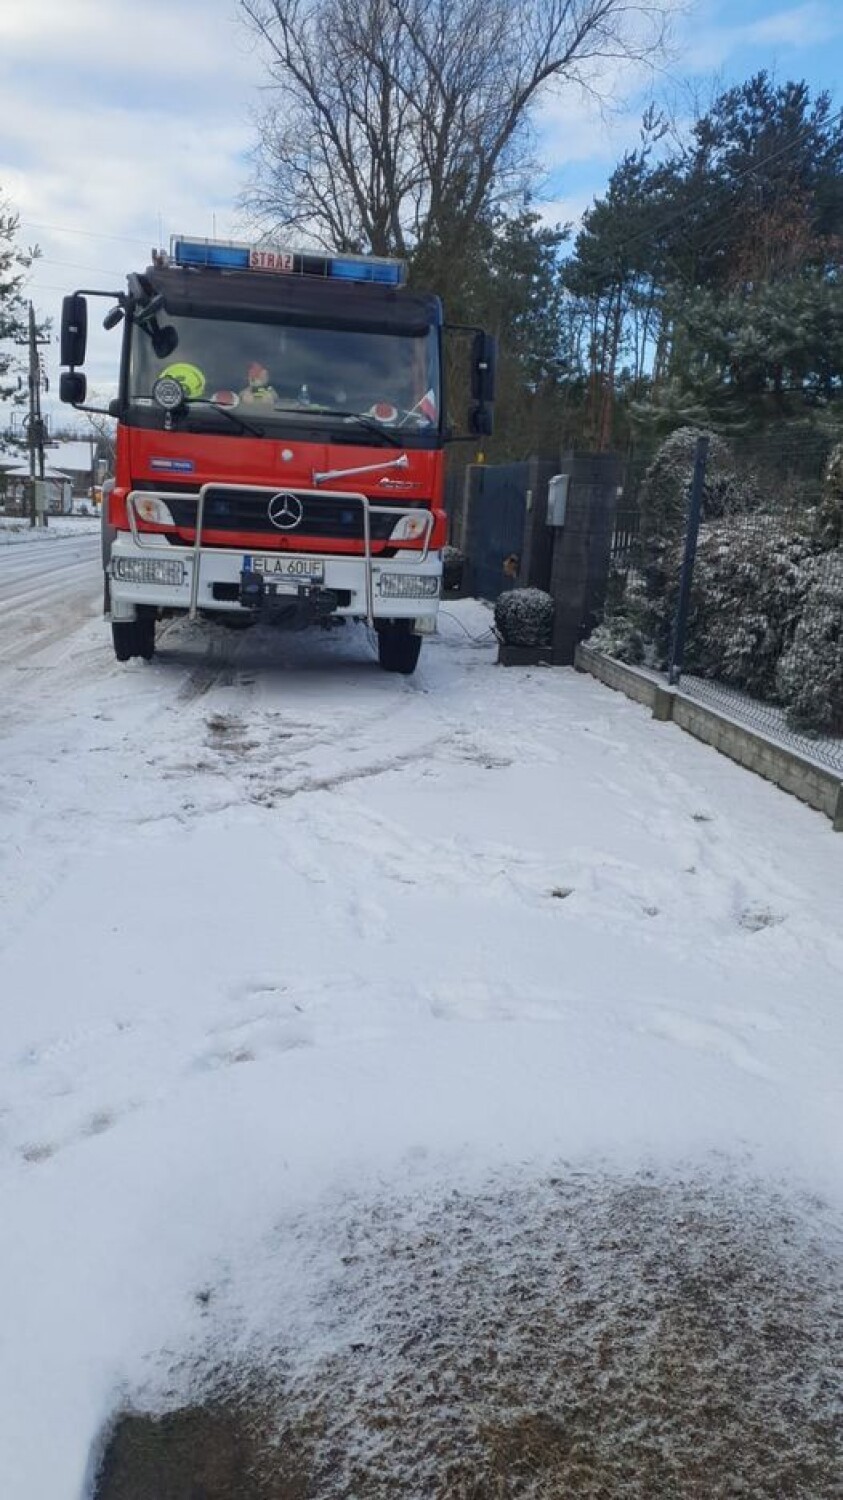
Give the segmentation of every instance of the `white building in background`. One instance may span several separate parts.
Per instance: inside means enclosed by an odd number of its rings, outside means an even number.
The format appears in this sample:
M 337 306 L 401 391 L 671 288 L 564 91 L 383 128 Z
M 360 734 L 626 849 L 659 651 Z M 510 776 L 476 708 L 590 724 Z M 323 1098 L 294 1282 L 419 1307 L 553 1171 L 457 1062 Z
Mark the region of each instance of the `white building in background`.
M 46 447 L 46 458 L 51 467 L 69 477 L 72 483 L 72 491 L 74 499 L 89 499 L 93 487 L 96 482 L 95 469 L 96 438 L 60 441 Z
M 95 486 L 101 482 L 96 459 L 97 439 L 93 437 L 45 444 L 45 472 L 47 509 L 49 514 L 69 514 L 79 502 L 93 503 Z M 28 512 L 30 502 L 27 487 L 30 472 L 29 453 L 19 447 L 14 451 L 0 451 L 0 507 L 12 514 Z
M 27 513 L 29 508 L 30 467 L 28 463 L 18 464 L 11 466 L 0 464 L 0 505 L 4 505 L 6 512 L 15 515 Z M 71 514 L 73 500 L 73 483 L 70 476 L 52 467 L 45 467 L 43 483 L 46 502 L 46 509 L 49 514 Z

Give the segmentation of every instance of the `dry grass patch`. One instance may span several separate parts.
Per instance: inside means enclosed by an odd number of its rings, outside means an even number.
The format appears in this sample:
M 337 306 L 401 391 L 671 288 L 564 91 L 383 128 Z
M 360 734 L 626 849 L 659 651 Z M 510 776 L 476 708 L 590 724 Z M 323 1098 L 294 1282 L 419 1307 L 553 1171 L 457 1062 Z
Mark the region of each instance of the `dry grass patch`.
M 759 1188 L 569 1174 L 526 1187 L 499 1186 L 477 1195 L 450 1193 L 435 1205 L 408 1200 L 326 1209 L 324 1220 L 279 1227 L 276 1254 L 284 1255 L 285 1237 L 311 1235 L 314 1249 L 307 1329 L 291 1339 L 281 1307 L 267 1310 L 265 1331 L 247 1358 L 227 1359 L 224 1327 L 192 1373 L 193 1395 L 178 1413 L 118 1420 L 95 1500 L 400 1500 L 654 1500 L 732 1500 L 826 1500 L 839 1496 L 843 1434 L 843 1279 L 832 1217 L 814 1202 L 788 1203 Z M 145 1463 L 146 1488 L 132 1487 L 136 1465 Z

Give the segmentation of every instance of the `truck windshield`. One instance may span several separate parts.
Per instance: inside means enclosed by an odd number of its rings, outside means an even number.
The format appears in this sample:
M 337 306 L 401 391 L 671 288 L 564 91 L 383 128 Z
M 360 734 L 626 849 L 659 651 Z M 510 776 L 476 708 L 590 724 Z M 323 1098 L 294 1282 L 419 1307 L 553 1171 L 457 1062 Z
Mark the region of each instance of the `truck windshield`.
M 263 429 L 295 423 L 332 424 L 364 414 L 373 425 L 382 424 L 385 432 L 399 427 L 404 434 L 435 432 L 440 426 L 439 350 L 435 328 L 418 335 L 281 325 L 195 316 L 166 317 L 176 331 L 179 343 L 166 359 L 156 357 L 151 339 L 141 328 L 132 328 L 128 394 L 130 406 L 157 409 L 152 390 L 159 377 L 170 374 L 181 382 L 189 404 L 187 417 L 214 416 L 213 406 L 222 406 Z

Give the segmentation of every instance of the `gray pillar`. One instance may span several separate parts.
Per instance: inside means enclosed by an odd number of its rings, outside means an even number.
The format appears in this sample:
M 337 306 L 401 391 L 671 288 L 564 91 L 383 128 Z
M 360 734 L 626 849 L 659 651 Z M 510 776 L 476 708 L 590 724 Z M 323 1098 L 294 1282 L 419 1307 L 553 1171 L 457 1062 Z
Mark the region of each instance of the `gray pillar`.
M 555 605 L 553 644 L 553 664 L 573 665 L 576 646 L 601 618 L 607 585 L 618 493 L 623 477 L 623 461 L 619 454 L 607 453 L 568 453 L 563 456 L 559 472 L 570 475 L 565 526 L 555 531 L 550 589 Z
M 550 587 L 553 545 L 553 532 L 546 523 L 548 484 L 551 477 L 559 471 L 554 461 L 532 457 L 528 465 L 528 502 L 525 520 L 525 529 L 518 583 L 518 587 L 533 587 L 548 591 Z

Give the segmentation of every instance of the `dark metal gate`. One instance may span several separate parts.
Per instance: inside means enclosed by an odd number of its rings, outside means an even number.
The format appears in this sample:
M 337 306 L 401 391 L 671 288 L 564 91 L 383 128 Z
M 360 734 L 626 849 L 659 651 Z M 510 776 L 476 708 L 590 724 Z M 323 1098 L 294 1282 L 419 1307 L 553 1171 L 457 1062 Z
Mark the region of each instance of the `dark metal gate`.
M 476 596 L 492 601 L 503 591 L 517 586 L 524 542 L 529 480 L 529 464 L 522 462 L 507 465 L 473 466 L 469 473 L 470 496 L 466 544 L 469 589 Z

